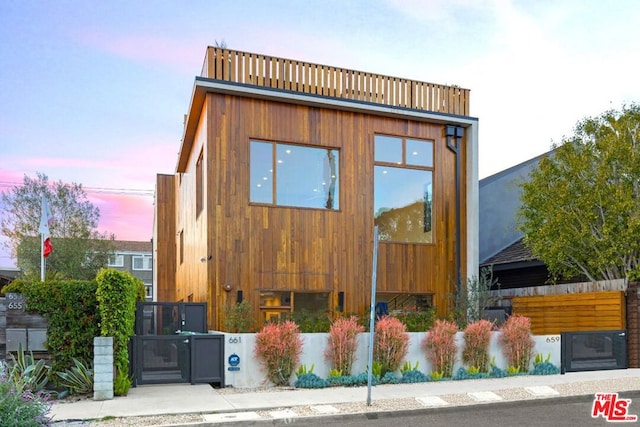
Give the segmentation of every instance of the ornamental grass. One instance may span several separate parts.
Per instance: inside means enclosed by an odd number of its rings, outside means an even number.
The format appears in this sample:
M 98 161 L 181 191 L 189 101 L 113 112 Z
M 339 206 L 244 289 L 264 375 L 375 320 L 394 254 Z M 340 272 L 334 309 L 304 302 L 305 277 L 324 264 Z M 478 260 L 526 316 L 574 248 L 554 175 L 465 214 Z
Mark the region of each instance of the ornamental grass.
M 522 372 L 527 372 L 532 359 L 535 342 L 532 337 L 531 328 L 531 322 L 530 318 L 518 315 L 511 315 L 504 323 L 500 329 L 501 334 L 500 341 L 503 351 L 508 363 L 508 370 L 515 373 Z
M 358 334 L 364 331 L 364 327 L 358 324 L 358 320 L 357 316 L 352 316 L 348 318 L 342 317 L 335 320 L 331 325 L 328 336 L 327 347 L 325 351 L 325 358 L 331 362 L 331 370 L 340 373 L 340 375 L 347 376 L 351 375 L 352 367 L 355 360 L 355 356 L 357 348 L 357 338 Z
M 406 330 L 406 326 L 399 320 L 390 316 L 383 316 L 377 322 L 375 326 L 374 339 L 374 352 L 373 357 L 376 362 L 380 363 L 382 369 L 381 376 L 383 376 L 388 372 L 394 372 L 398 370 L 402 364 L 408 352 L 409 336 Z
M 463 363 L 472 369 L 477 369 L 478 372 L 488 373 L 490 368 L 489 349 L 491 337 L 491 332 L 493 328 L 493 323 L 487 320 L 479 320 L 469 324 L 464 331 L 464 347 L 462 353 L 462 357 Z
M 456 322 L 439 319 L 435 321 L 433 327 L 428 331 L 423 339 L 422 344 L 425 351 L 427 359 L 431 365 L 433 374 L 441 378 L 448 378 L 452 376 L 457 352 L 457 345 L 455 339 L 458 329 Z
M 289 320 L 282 323 L 269 323 L 264 326 L 261 331 L 256 334 L 256 339 L 254 353 L 257 359 L 261 362 L 262 366 L 266 372 L 268 378 L 274 385 L 279 386 L 289 385 L 289 380 L 300 360 L 300 356 L 302 352 L 303 341 L 300 335 L 299 329 L 297 324 Z

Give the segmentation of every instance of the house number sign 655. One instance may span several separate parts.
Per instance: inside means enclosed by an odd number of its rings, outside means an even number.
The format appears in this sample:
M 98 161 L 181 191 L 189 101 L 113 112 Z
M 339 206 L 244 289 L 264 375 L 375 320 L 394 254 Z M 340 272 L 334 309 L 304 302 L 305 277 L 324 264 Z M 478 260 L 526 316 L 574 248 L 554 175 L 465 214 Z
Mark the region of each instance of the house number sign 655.
M 12 293 L 8 293 L 7 298 L 9 301 L 7 305 L 8 310 L 24 310 L 24 296 L 21 294 Z

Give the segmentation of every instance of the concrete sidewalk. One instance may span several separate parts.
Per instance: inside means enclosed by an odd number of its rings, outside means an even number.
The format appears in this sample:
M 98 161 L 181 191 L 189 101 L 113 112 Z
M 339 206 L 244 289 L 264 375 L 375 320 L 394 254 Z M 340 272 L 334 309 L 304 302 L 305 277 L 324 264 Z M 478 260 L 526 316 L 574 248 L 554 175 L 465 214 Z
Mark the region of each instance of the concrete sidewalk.
M 230 392 L 217 390 L 208 385 L 177 384 L 173 385 L 149 385 L 132 388 L 128 396 L 106 401 L 82 400 L 74 402 L 57 402 L 53 404 L 51 412 L 54 421 L 92 420 L 113 417 L 154 416 L 168 414 L 205 414 L 203 420 L 214 423 L 242 419 L 241 414 L 247 414 L 255 420 L 256 412 L 310 406 L 318 409 L 318 415 L 340 413 L 340 409 L 331 406 L 352 403 L 366 403 L 368 391 L 366 387 L 339 387 L 327 389 L 286 389 Z M 507 400 L 521 400 L 603 392 L 620 392 L 640 389 L 640 369 L 596 371 L 539 376 L 528 375 L 493 379 L 430 382 L 411 384 L 379 385 L 371 388 L 371 403 L 380 403 L 402 399 L 414 399 L 424 407 L 452 406 L 471 401 L 479 403 Z M 404 405 L 397 410 L 407 409 Z M 295 416 L 295 411 L 288 415 Z

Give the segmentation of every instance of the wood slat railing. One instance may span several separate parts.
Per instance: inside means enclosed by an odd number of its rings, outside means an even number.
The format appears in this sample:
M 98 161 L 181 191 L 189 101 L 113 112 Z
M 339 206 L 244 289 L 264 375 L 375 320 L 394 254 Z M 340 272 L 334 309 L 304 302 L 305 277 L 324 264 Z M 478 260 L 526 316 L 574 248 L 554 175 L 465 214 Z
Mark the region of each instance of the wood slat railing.
M 213 47 L 208 47 L 203 66 L 201 76 L 212 79 L 330 97 L 349 99 L 390 106 L 466 116 L 469 116 L 469 90 L 453 86 L 442 85 L 345 69 L 264 55 Z

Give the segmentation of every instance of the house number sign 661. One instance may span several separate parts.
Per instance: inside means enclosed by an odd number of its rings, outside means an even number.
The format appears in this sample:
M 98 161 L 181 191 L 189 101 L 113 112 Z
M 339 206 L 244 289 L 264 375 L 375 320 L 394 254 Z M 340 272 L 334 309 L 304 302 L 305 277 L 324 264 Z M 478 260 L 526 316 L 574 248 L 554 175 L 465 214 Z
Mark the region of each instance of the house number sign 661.
M 229 336 L 228 343 L 231 344 L 240 344 L 241 342 L 241 337 L 237 336 L 231 336 L 230 338 Z

